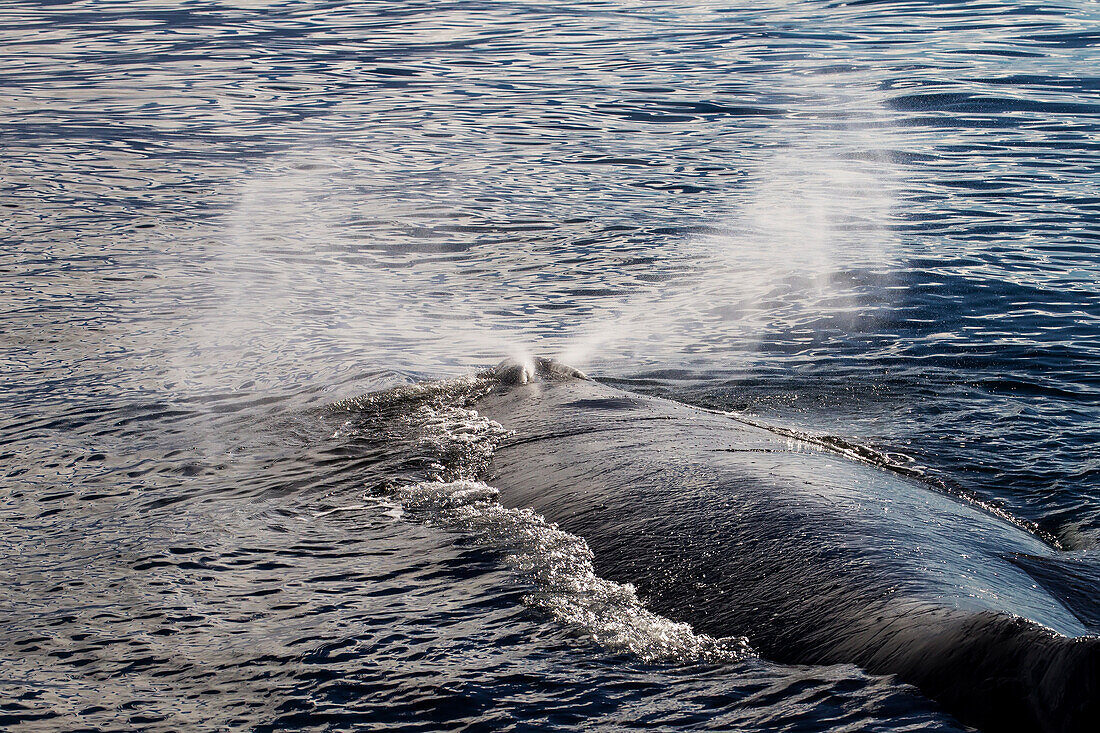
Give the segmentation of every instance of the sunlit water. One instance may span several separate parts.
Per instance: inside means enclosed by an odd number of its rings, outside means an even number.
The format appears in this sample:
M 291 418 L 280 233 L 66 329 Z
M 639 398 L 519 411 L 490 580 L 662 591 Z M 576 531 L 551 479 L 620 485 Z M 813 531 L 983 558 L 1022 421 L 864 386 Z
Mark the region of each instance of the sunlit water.
M 620 385 L 864 445 L 1017 516 L 1090 559 L 1100 535 L 1100 80 L 1096 77 L 1100 6 L 1082 0 L 1056 5 L 1024 2 L 678 3 L 653 2 L 63 3 L 0 2 L 0 308 L 0 465 L 5 473 L 0 507 L 0 725 L 22 729 L 553 728 L 952 730 L 956 724 L 909 688 L 847 668 L 786 668 L 645 616 L 644 601 L 585 573 L 584 548 L 527 518 L 505 514 L 473 483 L 416 494 L 426 461 L 447 460 L 405 434 L 424 404 L 399 400 L 379 411 L 329 408 L 339 400 L 420 380 L 456 377 L 520 351 L 554 355 Z M 563 576 L 626 612 L 609 625 L 546 595 Z M 572 557 L 574 575 L 539 564 L 549 551 Z

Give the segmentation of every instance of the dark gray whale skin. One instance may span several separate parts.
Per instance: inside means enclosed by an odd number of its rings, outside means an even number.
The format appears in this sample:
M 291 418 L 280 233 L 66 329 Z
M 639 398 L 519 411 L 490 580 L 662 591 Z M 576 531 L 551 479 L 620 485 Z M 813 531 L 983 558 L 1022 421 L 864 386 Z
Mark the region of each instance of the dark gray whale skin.
M 763 656 L 781 663 L 807 664 L 853 663 L 874 674 L 892 674 L 915 686 L 963 722 L 986 731 L 1100 732 L 1100 614 L 1088 567 L 1062 583 L 1059 573 L 1075 563 L 1029 532 L 970 503 L 939 492 L 919 481 L 787 438 L 734 418 L 605 386 L 553 361 L 538 359 L 525 366 L 507 361 L 495 370 L 495 385 L 475 408 L 514 432 L 497 450 L 484 476 L 508 506 L 531 507 L 565 530 L 585 538 L 594 553 L 596 570 L 605 578 L 634 584 L 651 609 L 713 635 L 746 635 Z

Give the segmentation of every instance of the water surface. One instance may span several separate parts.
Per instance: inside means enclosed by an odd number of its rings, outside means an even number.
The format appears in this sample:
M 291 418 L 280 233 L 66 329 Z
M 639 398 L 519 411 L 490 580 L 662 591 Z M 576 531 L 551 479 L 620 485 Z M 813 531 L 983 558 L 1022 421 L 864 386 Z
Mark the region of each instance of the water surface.
M 788 668 L 759 659 L 651 659 L 529 602 L 539 583 L 507 562 L 508 549 L 469 529 L 411 512 L 391 492 L 417 476 L 425 457 L 398 438 L 413 405 L 349 416 L 326 408 L 343 398 L 486 367 L 517 348 L 560 357 L 616 384 L 872 447 L 945 488 L 977 495 L 1094 563 L 1100 531 L 1100 377 L 1100 162 L 1097 4 L 1023 2 L 303 2 L 0 2 L 0 308 L 0 468 L 3 472 L 0 607 L 0 722 L 17 729 L 554 728 L 955 729 L 956 724 L 909 688 L 847 668 Z

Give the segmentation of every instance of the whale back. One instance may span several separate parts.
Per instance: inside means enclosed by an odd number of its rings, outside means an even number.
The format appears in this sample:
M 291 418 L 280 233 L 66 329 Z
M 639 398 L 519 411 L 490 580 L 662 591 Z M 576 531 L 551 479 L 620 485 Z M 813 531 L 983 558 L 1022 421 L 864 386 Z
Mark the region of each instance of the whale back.
M 531 507 L 567 531 L 584 537 L 594 552 L 596 570 L 611 580 L 633 583 L 654 611 L 713 635 L 747 635 L 764 656 L 786 663 L 855 663 L 872 672 L 898 674 L 955 712 L 965 722 L 1008 731 L 1025 719 L 1036 729 L 1061 730 L 1074 719 L 1095 720 L 1095 691 L 1097 646 L 1087 618 L 1035 580 L 1027 569 L 1055 552 L 1038 537 L 976 506 L 909 478 L 723 415 L 565 375 L 558 371 L 542 379 L 502 382 L 478 403 L 478 410 L 514 432 L 495 452 L 487 477 L 510 506 Z M 1071 700 L 1059 682 L 1069 679 L 1080 693 Z

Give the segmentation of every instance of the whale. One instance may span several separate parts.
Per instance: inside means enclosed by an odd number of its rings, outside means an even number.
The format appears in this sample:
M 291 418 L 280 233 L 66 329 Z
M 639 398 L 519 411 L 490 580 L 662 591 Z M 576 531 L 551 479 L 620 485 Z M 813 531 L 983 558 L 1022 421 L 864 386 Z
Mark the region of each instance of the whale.
M 853 664 L 872 674 L 889 675 L 918 689 L 961 722 L 989 733 L 1007 731 L 1080 732 L 1100 730 L 1100 576 L 1095 559 L 1062 551 L 1020 523 L 918 478 L 730 413 L 720 413 L 619 389 L 551 359 L 508 360 L 487 373 L 493 385 L 474 403 L 478 412 L 509 431 L 481 473 L 508 507 L 529 508 L 588 543 L 597 573 L 610 580 L 632 584 L 651 610 L 713 636 L 746 636 L 760 656 L 783 665 Z

